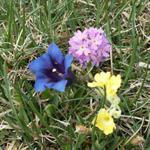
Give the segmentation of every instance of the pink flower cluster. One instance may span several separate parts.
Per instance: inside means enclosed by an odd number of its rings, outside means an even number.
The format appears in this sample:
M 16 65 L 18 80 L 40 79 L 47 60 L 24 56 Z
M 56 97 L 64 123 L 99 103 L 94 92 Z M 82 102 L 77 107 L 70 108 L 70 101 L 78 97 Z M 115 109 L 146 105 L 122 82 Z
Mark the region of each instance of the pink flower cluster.
M 91 62 L 92 64 L 97 66 L 107 58 L 109 57 L 110 49 L 111 51 L 111 46 L 107 38 L 105 33 L 101 28 L 99 29 L 91 27 L 92 28 L 86 29 L 82 32 L 79 30 L 76 32 L 72 38 L 70 38 L 69 43 L 69 52 L 75 59 L 79 61 L 79 62 L 82 66 L 86 66 L 88 62 Z

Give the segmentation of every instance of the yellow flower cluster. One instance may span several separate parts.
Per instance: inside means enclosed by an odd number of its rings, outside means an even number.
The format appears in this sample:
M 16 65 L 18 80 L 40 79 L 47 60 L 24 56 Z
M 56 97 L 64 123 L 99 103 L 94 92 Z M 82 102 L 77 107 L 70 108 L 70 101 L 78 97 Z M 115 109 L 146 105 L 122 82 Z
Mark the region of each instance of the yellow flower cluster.
M 107 135 L 113 132 L 113 131 L 116 127 L 113 119 L 109 113 L 106 109 L 100 109 L 100 110 L 97 115 L 92 122 L 92 124 L 96 126 L 98 128 L 103 131 L 105 135 Z
M 108 134 L 112 133 L 115 128 L 116 128 L 115 125 L 113 118 L 119 118 L 121 114 L 121 111 L 119 105 L 120 99 L 117 95 L 117 91 L 121 85 L 121 77 L 120 75 L 114 76 L 116 75 L 111 75 L 111 73 L 109 72 L 100 72 L 102 73 L 97 73 L 94 77 L 95 82 L 88 83 L 88 86 L 91 87 L 98 87 L 102 90 L 100 90 L 104 97 L 105 92 L 106 94 L 106 98 L 110 103 L 111 105 L 109 109 L 107 110 L 103 108 L 101 109 L 100 110 L 97 115 L 94 119 L 92 123 L 94 125 L 104 132 L 104 134 L 108 135 Z
M 94 76 L 94 80 L 96 81 L 89 83 L 88 82 L 88 86 L 91 87 L 99 87 L 103 89 L 106 89 L 106 95 L 108 100 L 113 103 L 114 101 L 117 102 L 119 101 L 119 99 L 117 95 L 117 91 L 118 89 L 121 85 L 121 77 L 120 75 L 114 76 L 116 75 L 112 75 L 112 77 L 110 72 L 100 72 L 102 73 L 98 73 Z

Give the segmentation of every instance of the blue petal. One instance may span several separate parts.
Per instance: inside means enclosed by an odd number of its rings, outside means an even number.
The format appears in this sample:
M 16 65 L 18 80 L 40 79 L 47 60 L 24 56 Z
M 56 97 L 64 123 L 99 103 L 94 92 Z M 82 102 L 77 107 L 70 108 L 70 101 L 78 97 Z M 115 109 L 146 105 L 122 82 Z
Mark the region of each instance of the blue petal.
M 48 78 L 45 73 L 41 71 L 42 72 L 38 71 L 40 72 L 36 72 L 35 74 L 37 81 L 39 79 L 43 79 L 48 80 Z
M 49 54 L 47 53 L 44 54 L 36 59 L 37 60 L 32 61 L 29 65 L 29 69 L 34 73 L 42 70 L 45 69 L 51 68 L 52 66 Z
M 53 59 L 59 63 L 61 64 L 63 61 L 64 57 L 61 51 L 55 43 L 53 41 L 53 43 L 49 45 L 48 50 L 48 52 L 52 59 Z
M 48 79 L 37 79 L 35 82 L 34 87 L 36 92 L 41 92 L 45 90 L 46 89 L 46 85 L 48 81 L 46 80 Z
M 49 88 L 51 88 L 61 92 L 64 92 L 65 91 L 66 83 L 67 85 L 67 80 L 61 80 L 61 81 L 54 83 L 55 82 L 51 83 L 48 83 L 47 86 Z
M 65 71 L 66 73 L 69 67 L 70 67 L 73 60 L 73 59 L 72 55 L 68 54 L 65 56 L 64 64 L 65 66 Z

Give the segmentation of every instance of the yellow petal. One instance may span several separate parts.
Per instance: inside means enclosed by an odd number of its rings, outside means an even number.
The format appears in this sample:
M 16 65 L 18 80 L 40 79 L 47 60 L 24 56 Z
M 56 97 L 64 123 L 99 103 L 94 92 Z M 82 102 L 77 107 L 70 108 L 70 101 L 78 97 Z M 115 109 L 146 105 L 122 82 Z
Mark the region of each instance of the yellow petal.
M 119 75 L 116 76 L 114 75 L 112 76 L 111 77 L 107 83 L 106 88 L 106 93 L 108 97 L 112 97 L 116 95 L 118 89 L 121 85 L 121 76 Z
M 103 131 L 105 135 L 111 134 L 113 132 L 113 128 L 111 127 L 104 127 L 104 130 Z
M 101 74 L 97 73 L 94 77 L 95 81 L 98 82 L 101 87 L 104 87 L 107 83 L 109 79 L 111 74 L 109 73 L 111 72 L 105 72 L 107 73 L 103 72 L 99 73 Z
M 88 82 L 88 87 L 98 87 L 100 85 L 96 82 L 90 82 L 89 84 Z
M 121 76 L 119 75 L 115 76 L 113 75 L 110 79 L 110 83 L 113 90 L 118 90 L 118 89 L 121 85 Z
M 94 80 L 97 82 L 101 82 L 101 77 L 100 73 L 96 73 L 94 77 Z

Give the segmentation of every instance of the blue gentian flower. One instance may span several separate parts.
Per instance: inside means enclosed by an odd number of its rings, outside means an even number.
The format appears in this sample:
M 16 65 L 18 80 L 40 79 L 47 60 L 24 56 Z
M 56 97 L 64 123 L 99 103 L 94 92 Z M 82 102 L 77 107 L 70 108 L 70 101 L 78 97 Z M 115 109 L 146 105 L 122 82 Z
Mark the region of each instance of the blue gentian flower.
M 73 75 L 70 69 L 70 68 L 73 58 L 70 54 L 68 54 L 65 56 L 63 55 L 61 51 L 55 43 L 53 43 L 49 45 L 48 50 L 47 52 L 33 61 L 29 64 L 29 69 L 35 74 L 36 78 L 35 84 L 34 87 L 36 92 L 41 92 L 45 90 L 47 88 L 54 89 L 61 92 L 64 92 L 66 85 L 73 79 Z

